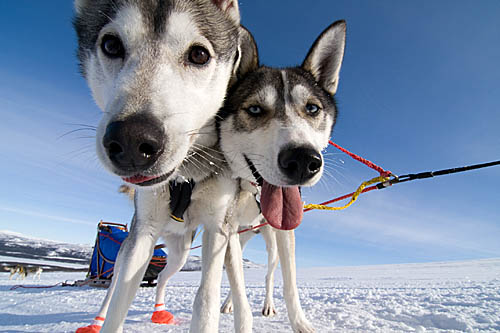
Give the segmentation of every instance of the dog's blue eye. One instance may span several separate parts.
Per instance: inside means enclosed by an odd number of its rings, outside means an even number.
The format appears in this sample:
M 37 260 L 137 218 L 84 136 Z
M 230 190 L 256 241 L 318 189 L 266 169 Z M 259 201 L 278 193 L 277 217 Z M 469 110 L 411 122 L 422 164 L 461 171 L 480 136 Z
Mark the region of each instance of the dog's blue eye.
M 250 106 L 247 110 L 247 112 L 251 115 L 260 115 L 262 112 L 262 108 L 259 106 L 253 105 L 255 106 Z
M 101 49 L 104 54 L 108 57 L 113 59 L 120 58 L 124 58 L 125 54 L 125 49 L 122 42 L 119 37 L 109 34 L 103 37 L 101 41 Z
M 310 103 L 309 102 L 306 106 L 306 109 L 307 113 L 311 114 L 315 114 L 319 112 L 320 108 L 318 105 Z

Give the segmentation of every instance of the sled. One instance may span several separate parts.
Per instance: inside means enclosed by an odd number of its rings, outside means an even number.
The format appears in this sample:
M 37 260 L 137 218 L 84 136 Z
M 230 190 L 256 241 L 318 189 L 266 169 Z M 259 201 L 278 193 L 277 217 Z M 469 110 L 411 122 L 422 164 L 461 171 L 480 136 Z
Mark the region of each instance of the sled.
M 109 288 L 113 274 L 114 266 L 118 252 L 122 243 L 128 235 L 128 230 L 127 225 L 116 223 L 100 221 L 97 227 L 97 235 L 90 263 L 85 282 L 88 286 L 103 288 Z M 167 254 L 161 249 L 155 249 L 153 255 L 143 278 L 144 283 L 140 286 L 154 286 L 159 273 L 166 266 Z

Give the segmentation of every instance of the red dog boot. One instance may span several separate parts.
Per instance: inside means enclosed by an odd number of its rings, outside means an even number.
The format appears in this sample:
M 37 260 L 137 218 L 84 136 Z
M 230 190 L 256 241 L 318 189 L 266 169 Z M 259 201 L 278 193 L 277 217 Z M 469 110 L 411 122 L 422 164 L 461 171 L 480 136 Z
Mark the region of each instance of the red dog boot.
M 165 308 L 164 304 L 156 304 L 155 306 L 155 310 L 151 318 L 152 323 L 163 324 L 174 324 L 174 316 L 169 312 L 165 310 Z
M 99 317 L 95 317 L 91 325 L 84 327 L 78 328 L 76 331 L 76 333 L 99 333 L 101 329 L 104 322 L 105 318 Z

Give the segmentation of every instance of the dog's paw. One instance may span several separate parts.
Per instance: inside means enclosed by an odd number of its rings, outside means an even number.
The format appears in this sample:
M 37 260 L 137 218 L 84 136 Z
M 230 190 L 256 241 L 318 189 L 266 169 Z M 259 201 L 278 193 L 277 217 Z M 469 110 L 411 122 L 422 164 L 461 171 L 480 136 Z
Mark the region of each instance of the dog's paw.
M 267 317 L 271 317 L 275 315 L 277 313 L 273 303 L 268 303 L 267 301 L 264 305 L 262 312 L 263 316 Z
M 221 313 L 226 314 L 232 313 L 233 311 L 233 305 L 232 301 L 228 300 L 230 301 L 226 301 L 221 308 Z
M 305 318 L 299 318 L 294 322 L 292 322 L 293 332 L 298 333 L 312 333 L 316 332 L 312 324 L 304 317 Z
M 174 324 L 174 317 L 170 312 L 163 310 L 161 311 L 155 311 L 152 316 L 151 319 L 152 322 L 158 324 Z
M 76 333 L 99 333 L 102 327 L 103 326 L 95 325 L 89 325 L 89 326 L 78 328 L 76 331 Z

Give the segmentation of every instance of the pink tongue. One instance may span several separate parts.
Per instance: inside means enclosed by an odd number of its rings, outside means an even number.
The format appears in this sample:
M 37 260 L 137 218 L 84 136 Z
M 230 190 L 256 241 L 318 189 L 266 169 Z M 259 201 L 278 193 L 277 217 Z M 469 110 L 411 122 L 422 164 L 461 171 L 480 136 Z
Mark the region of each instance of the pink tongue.
M 261 206 L 262 212 L 268 223 L 275 228 L 283 230 L 291 230 L 297 228 L 300 223 L 301 223 L 303 214 L 303 206 L 298 186 L 292 187 L 278 187 L 263 181 L 261 196 Z

